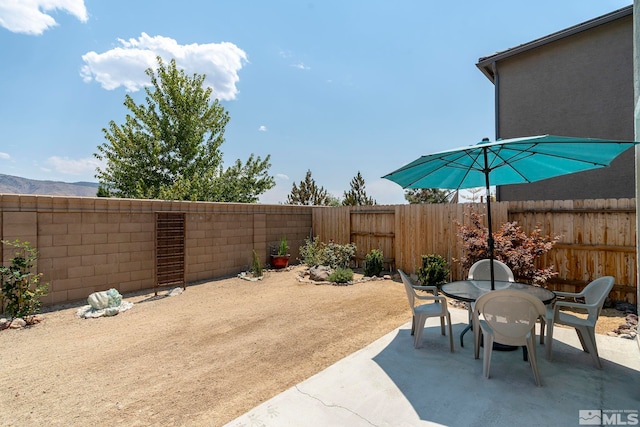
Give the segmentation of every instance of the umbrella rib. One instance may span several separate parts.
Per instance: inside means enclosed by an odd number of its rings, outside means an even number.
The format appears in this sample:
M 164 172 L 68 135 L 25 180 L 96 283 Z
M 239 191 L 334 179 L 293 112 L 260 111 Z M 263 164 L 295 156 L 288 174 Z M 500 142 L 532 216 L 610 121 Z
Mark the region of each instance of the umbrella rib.
M 501 163 L 488 167 L 489 172 L 504 166 L 508 166 L 510 168 L 526 182 L 532 182 L 516 168 L 513 165 L 514 159 L 520 161 L 535 155 L 541 155 L 564 160 L 569 160 L 575 162 L 597 166 L 606 167 L 606 163 L 577 159 L 569 156 L 535 151 L 535 149 L 540 143 L 535 143 L 530 146 L 515 153 L 510 157 L 503 157 L 501 154 L 503 148 L 501 145 L 500 149 L 492 152 L 496 159 L 499 159 Z M 510 146 L 509 149 L 513 150 L 514 146 Z
M 454 159 L 446 159 L 442 157 L 439 157 L 438 160 L 446 161 L 448 163 L 444 163 L 433 171 L 432 172 L 440 170 L 444 168 L 455 168 L 465 170 L 464 174 L 455 186 L 450 188 L 460 189 L 466 179 L 471 171 L 475 170 L 483 172 L 485 168 L 478 162 L 477 157 L 470 154 L 473 150 L 464 150 L 460 152 L 460 156 Z M 466 157 L 472 161 L 471 165 L 462 162 L 459 160 Z M 420 179 L 414 181 L 411 185 Z M 479 165 L 475 167 L 474 165 Z
M 438 157 L 431 160 L 438 160 L 443 161 L 443 164 L 430 171 L 430 173 L 434 173 L 445 168 L 450 168 L 454 167 L 463 170 L 467 170 L 462 178 L 456 186 L 451 188 L 459 189 L 471 170 L 476 170 L 483 171 L 485 168 L 475 168 L 460 161 L 460 159 L 467 157 L 471 159 L 474 164 L 478 164 L 477 160 L 478 159 L 468 153 L 472 150 L 466 151 L 460 151 L 460 155 L 454 159 L 446 159 L 443 157 Z M 404 186 L 404 188 L 408 188 L 415 184 L 424 177 L 420 176 Z M 414 165 L 410 167 L 416 167 Z
M 531 146 L 516 153 L 509 158 L 503 157 L 499 154 L 503 149 L 491 152 L 504 163 L 490 168 L 492 170 L 501 166 L 512 162 L 515 157 L 522 156 L 522 157 L 517 159 L 518 161 L 534 155 L 541 155 L 554 158 L 598 166 L 604 167 L 608 165 L 605 163 L 587 160 L 578 159 L 570 156 L 536 151 L 534 150 L 540 143 L 536 143 Z M 514 146 L 508 146 L 509 149 L 513 150 Z

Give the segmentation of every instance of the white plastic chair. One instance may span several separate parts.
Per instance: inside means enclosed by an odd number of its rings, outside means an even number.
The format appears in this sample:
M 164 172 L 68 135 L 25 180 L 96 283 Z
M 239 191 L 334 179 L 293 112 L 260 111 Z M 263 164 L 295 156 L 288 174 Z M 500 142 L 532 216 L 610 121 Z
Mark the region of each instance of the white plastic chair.
M 602 365 L 598 355 L 595 336 L 595 326 L 605 300 L 614 285 L 614 277 L 610 276 L 605 276 L 591 281 L 580 293 L 559 292 L 555 292 L 557 296 L 576 299 L 584 299 L 584 303 L 567 301 L 561 300 L 554 303 L 553 307 L 548 308 L 546 314 L 548 343 L 546 349 L 547 359 L 551 360 L 553 339 L 553 330 L 554 324 L 561 324 L 575 328 L 577 334 L 580 340 L 583 350 L 590 354 L 598 369 L 602 369 Z M 564 308 L 576 309 L 589 314 L 586 319 L 559 311 Z
M 483 280 L 491 280 L 489 259 L 484 259 L 479 261 L 478 261 L 472 265 L 469 271 L 468 279 Z M 515 282 L 514 275 L 511 269 L 504 263 L 498 260 L 494 260 L 494 279 L 498 281 L 502 281 Z M 539 320 L 541 321 L 540 331 L 541 329 L 540 338 L 540 343 L 544 345 L 544 331 L 546 327 L 546 321 L 545 316 L 541 316 Z
M 469 268 L 468 279 L 473 280 L 491 280 L 490 263 L 490 259 L 483 259 L 476 262 Z M 493 259 L 494 267 L 494 280 L 510 282 L 515 282 L 514 276 L 512 270 L 503 262 Z M 469 320 L 472 321 L 472 312 L 474 303 L 470 303 L 469 310 Z
M 469 279 L 480 280 L 491 280 L 490 269 L 490 259 L 484 259 L 478 261 L 471 266 L 469 270 L 468 277 Z M 502 262 L 498 260 L 493 260 L 494 266 L 494 279 L 498 281 L 503 281 L 514 282 L 514 275 L 510 268 Z
M 473 313 L 474 325 L 481 325 L 474 328 L 475 359 L 479 358 L 480 337 L 484 337 L 483 368 L 484 377 L 489 378 L 491 357 L 494 343 L 498 343 L 513 346 L 527 346 L 528 360 L 532 368 L 537 386 L 541 386 L 537 365 L 535 337 L 535 328 L 536 320 L 545 313 L 545 306 L 538 298 L 525 292 L 516 290 L 496 290 L 485 294 L 477 299 Z
M 442 296 L 437 296 L 437 286 L 414 286 L 409 278 L 402 270 L 398 270 L 404 285 L 413 314 L 411 334 L 414 335 L 414 347 L 419 348 L 421 344 L 421 339 L 427 318 L 432 317 L 440 317 L 442 335 L 446 335 L 445 330 L 445 319 L 448 324 L 450 347 L 451 352 L 454 352 L 451 318 L 448 310 L 446 297 Z M 434 292 L 433 296 L 416 294 L 415 290 L 425 290 Z M 421 300 L 432 301 L 432 303 L 416 305 L 416 300 Z

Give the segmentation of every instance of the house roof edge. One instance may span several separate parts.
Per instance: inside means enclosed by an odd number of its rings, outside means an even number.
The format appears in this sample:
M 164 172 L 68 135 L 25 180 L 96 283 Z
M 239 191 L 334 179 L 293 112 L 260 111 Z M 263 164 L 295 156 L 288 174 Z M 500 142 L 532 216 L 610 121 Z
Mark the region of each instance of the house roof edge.
M 622 18 L 633 14 L 633 4 L 625 7 L 595 18 L 526 43 L 520 45 L 485 57 L 480 57 L 476 65 L 485 76 L 493 83 L 494 79 L 493 63 L 521 53 L 576 34 L 593 28 Z

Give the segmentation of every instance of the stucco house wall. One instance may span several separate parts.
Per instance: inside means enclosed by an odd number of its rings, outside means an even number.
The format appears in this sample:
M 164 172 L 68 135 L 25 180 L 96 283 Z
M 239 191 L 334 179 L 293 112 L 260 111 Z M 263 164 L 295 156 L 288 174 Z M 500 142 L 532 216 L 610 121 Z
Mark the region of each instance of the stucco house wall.
M 496 133 L 499 138 L 546 134 L 628 140 L 634 140 L 633 111 L 633 19 L 631 6 L 503 52 L 479 60 L 478 67 L 495 84 L 496 120 Z M 530 184 L 501 186 L 497 190 L 497 199 L 501 201 L 516 200 L 558 200 L 600 198 L 630 198 L 635 196 L 635 169 L 634 150 L 630 149 L 614 161 L 610 168 L 602 169 L 554 178 Z

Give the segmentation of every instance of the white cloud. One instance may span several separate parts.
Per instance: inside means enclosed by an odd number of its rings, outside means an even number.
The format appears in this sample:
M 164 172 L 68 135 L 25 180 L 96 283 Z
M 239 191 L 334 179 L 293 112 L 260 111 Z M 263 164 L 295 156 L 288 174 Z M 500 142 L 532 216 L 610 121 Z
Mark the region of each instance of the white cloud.
M 284 180 L 288 181 L 289 179 L 288 175 L 280 173 L 279 173 L 275 175 L 275 179 L 278 180 Z
M 303 70 L 310 70 L 310 67 L 306 66 L 304 63 L 300 62 L 296 63 L 291 65 L 291 66 L 298 69 Z
M 8 153 L 0 152 L 0 159 L 10 159 L 10 155 Z
M 82 23 L 88 21 L 87 11 L 83 0 L 0 0 L 0 25 L 12 32 L 33 35 L 40 35 L 46 30 L 57 25 L 55 20 L 48 12 L 56 10 L 63 10 L 79 19 Z
M 97 167 L 102 167 L 103 165 L 100 161 L 92 157 L 77 159 L 70 159 L 67 157 L 52 156 L 46 160 L 46 164 L 50 166 L 55 172 L 63 174 L 74 175 L 81 175 L 89 173 L 94 173 Z
M 231 42 L 179 45 L 176 40 L 161 36 L 152 37 L 143 32 L 139 39 L 119 40 L 120 46 L 102 53 L 89 52 L 81 57 L 85 63 L 80 73 L 85 82 L 97 81 L 104 89 L 112 90 L 122 86 L 128 91 L 137 91 L 150 84 L 149 78 L 144 71 L 148 68 L 157 68 L 156 57 L 160 55 L 165 63 L 175 58 L 178 67 L 184 69 L 187 75 L 197 74 L 206 74 L 205 85 L 212 87 L 216 98 L 223 100 L 234 100 L 238 92 L 236 84 L 239 80 L 238 72 L 247 60 L 247 54 Z
M 265 132 L 267 131 L 267 127 L 263 125 L 259 126 L 258 130 L 261 132 Z

